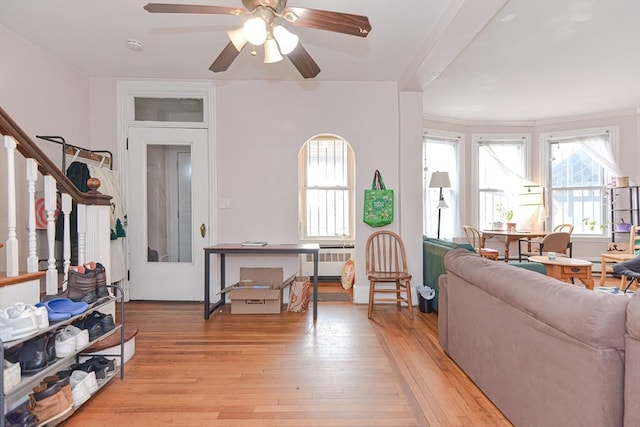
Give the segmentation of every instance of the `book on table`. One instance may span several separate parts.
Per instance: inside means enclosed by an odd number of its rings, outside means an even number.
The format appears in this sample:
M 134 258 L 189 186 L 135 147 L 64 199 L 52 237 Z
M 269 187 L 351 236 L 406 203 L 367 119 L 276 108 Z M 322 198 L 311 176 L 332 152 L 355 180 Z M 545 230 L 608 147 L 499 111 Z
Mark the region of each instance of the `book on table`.
M 245 241 L 240 244 L 243 246 L 266 246 L 267 244 L 267 242 L 261 241 Z

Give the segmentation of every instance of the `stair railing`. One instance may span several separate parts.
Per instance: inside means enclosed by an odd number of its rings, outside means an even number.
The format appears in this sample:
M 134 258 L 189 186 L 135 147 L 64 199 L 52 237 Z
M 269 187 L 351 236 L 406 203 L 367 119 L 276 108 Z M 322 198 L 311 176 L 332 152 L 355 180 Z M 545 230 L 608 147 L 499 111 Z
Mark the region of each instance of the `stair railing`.
M 63 225 L 63 254 L 64 290 L 71 258 L 70 216 L 72 209 L 72 201 L 76 202 L 78 245 L 78 265 L 82 264 L 88 260 L 99 260 L 106 268 L 108 281 L 110 268 L 110 196 L 101 194 L 97 190 L 100 184 L 99 180 L 90 180 L 89 186 L 90 192 L 82 193 L 75 185 L 11 118 L 0 106 L 0 135 L 2 135 L 7 159 L 7 239 L 5 244 L 6 256 L 6 277 L 17 277 L 20 273 L 19 248 L 19 239 L 16 220 L 18 207 L 16 192 L 16 176 L 15 155 L 16 151 L 26 159 L 26 175 L 28 199 L 28 214 L 27 235 L 28 255 L 26 261 L 26 272 L 31 273 L 38 271 L 36 209 L 36 183 L 40 172 L 44 177 L 44 210 L 46 214 L 47 248 L 46 294 L 53 295 L 58 293 L 58 274 L 55 255 L 56 215 L 58 208 L 57 191 L 61 193 L 61 210 Z

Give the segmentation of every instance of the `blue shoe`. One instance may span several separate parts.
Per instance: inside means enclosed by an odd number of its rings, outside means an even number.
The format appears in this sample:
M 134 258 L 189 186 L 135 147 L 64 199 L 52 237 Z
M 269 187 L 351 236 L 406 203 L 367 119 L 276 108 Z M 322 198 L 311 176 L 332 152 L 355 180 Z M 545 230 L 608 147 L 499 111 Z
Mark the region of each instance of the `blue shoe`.
M 87 303 L 83 302 L 76 302 L 66 298 L 56 298 L 46 301 L 37 303 L 36 306 L 43 306 L 47 308 L 49 316 L 49 320 L 54 321 L 66 320 L 76 315 L 84 313 L 89 307 Z

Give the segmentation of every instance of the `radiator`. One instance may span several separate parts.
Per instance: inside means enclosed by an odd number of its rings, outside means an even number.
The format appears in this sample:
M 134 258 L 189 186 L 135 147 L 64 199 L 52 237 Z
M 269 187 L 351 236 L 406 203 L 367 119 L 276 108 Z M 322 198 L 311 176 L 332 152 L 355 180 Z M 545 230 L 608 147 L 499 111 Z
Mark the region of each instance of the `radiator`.
M 318 263 L 318 276 L 323 277 L 340 277 L 342 274 L 342 269 L 345 262 L 346 261 L 354 257 L 355 248 L 321 248 L 319 252 Z M 305 276 L 309 276 L 313 275 L 313 255 L 309 254 L 301 255 L 301 275 Z

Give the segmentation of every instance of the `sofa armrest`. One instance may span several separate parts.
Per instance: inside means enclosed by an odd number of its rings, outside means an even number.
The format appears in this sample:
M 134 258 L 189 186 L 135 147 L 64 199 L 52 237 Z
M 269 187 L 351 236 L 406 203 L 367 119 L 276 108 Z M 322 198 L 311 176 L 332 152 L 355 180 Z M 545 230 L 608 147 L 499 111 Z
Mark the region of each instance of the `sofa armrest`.
M 433 307 L 435 311 L 439 311 L 439 290 L 438 279 L 441 275 L 446 273 L 444 266 L 444 257 L 449 250 L 463 248 L 469 251 L 475 252 L 472 246 L 464 243 L 460 244 L 433 238 L 425 237 L 423 239 L 423 284 L 435 290 L 436 294 L 433 301 Z

